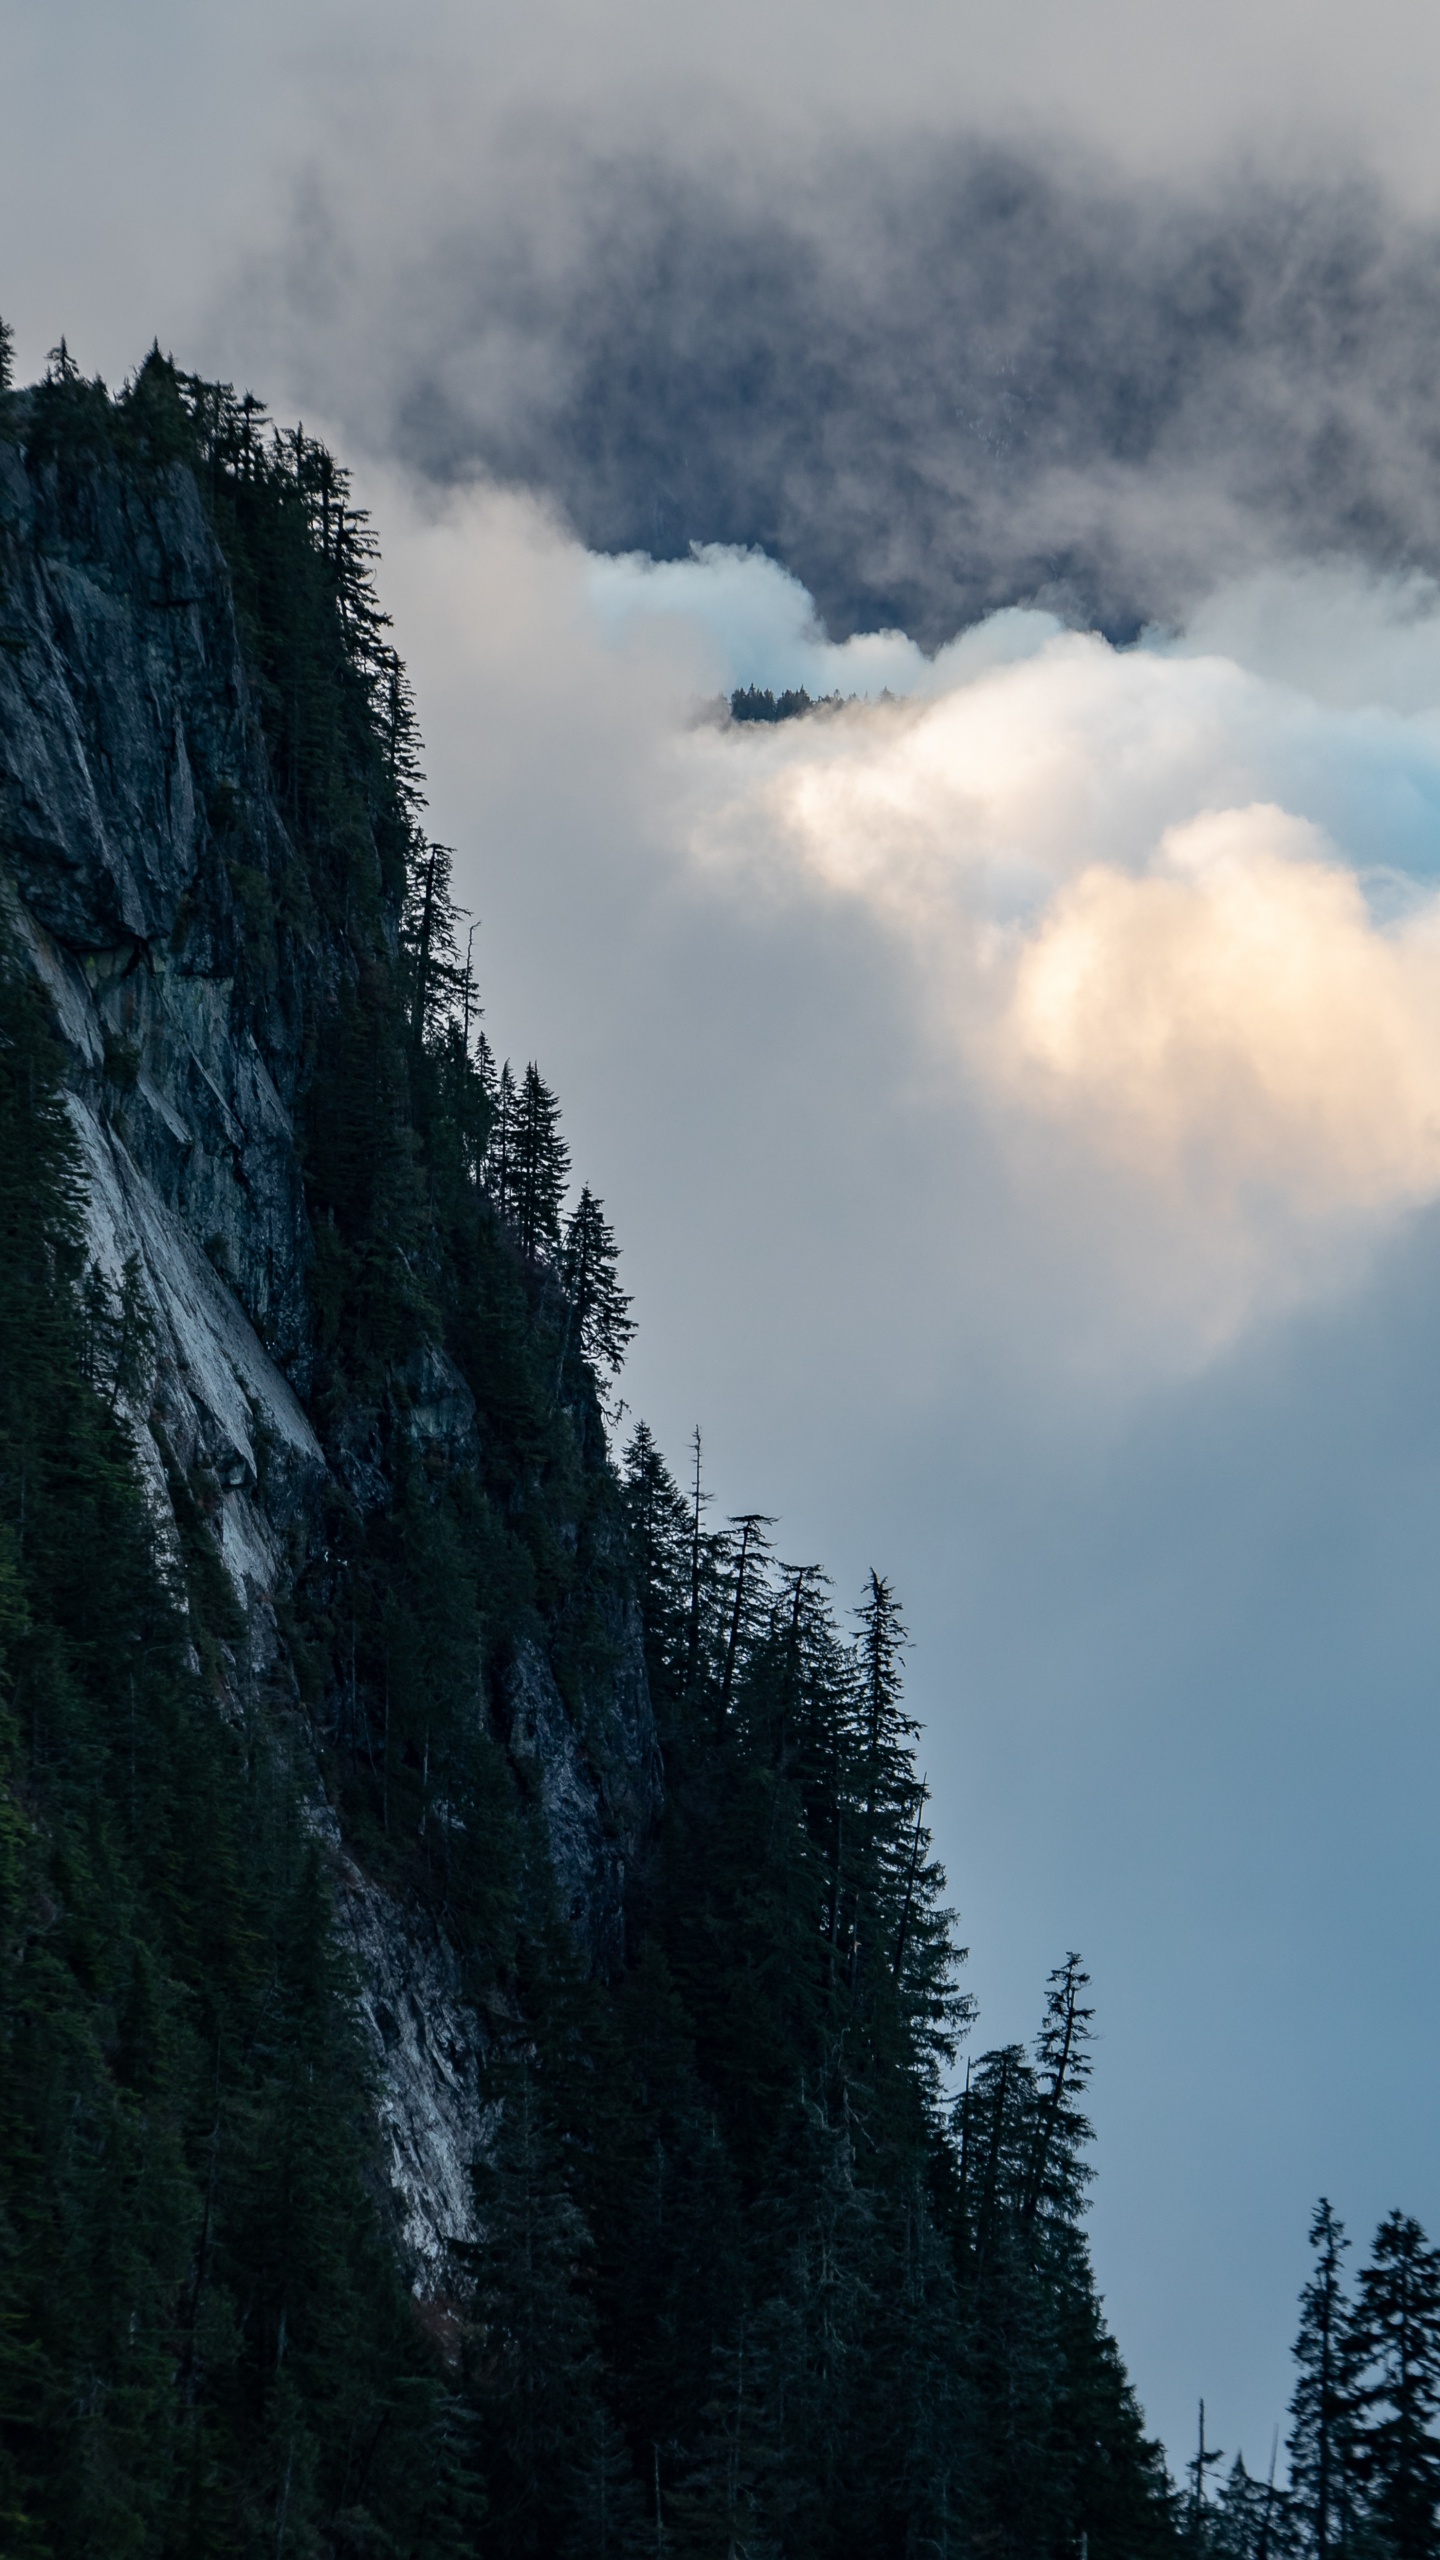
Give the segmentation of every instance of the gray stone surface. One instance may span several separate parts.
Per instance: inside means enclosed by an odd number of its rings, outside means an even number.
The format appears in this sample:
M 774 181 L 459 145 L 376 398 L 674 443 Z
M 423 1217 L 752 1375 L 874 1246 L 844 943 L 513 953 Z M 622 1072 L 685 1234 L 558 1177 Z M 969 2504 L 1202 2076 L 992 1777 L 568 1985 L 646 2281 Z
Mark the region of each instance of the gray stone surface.
M 317 994 L 265 961 L 267 920 L 296 860 L 272 795 L 225 572 L 188 473 L 178 469 L 138 483 L 101 461 L 68 496 L 0 441 L 0 515 L 20 565 L 0 599 L 0 883 L 12 931 L 48 993 L 69 1055 L 70 1104 L 88 1175 L 89 1252 L 114 1287 L 133 1256 L 154 1325 L 155 1361 L 129 1412 L 160 1536 L 174 1537 L 167 1473 L 179 1469 L 206 1511 L 245 1614 L 247 1645 L 224 1674 L 234 1712 L 262 1686 L 297 1705 L 276 1610 L 318 1515 L 328 1462 L 307 1412 L 309 1237 L 294 1126 L 304 1068 L 304 1000 Z M 455 2279 L 453 2245 L 473 2236 L 470 2170 L 490 2130 L 476 2075 L 486 2032 L 464 1998 L 458 1956 L 430 1917 L 399 1902 L 363 1873 L 316 1781 L 311 1817 L 332 1858 L 340 1918 L 354 1958 L 399 2226 L 418 2290 L 441 2294 Z M 614 1677 L 602 1698 L 565 1701 L 539 1643 L 521 1647 L 505 1683 L 506 1738 L 521 1783 L 540 1804 L 562 1908 L 597 1965 L 619 1961 L 625 1872 L 654 1826 L 660 1778 L 636 1614 L 617 1600 Z M 475 1405 L 465 1381 L 440 1348 L 419 1345 L 393 1381 L 397 1427 L 436 1466 L 478 1463 Z M 388 1498 L 376 1416 L 357 1412 L 330 1436 L 330 1460 L 362 1505 Z M 318 943 L 307 964 L 322 983 L 336 956 Z

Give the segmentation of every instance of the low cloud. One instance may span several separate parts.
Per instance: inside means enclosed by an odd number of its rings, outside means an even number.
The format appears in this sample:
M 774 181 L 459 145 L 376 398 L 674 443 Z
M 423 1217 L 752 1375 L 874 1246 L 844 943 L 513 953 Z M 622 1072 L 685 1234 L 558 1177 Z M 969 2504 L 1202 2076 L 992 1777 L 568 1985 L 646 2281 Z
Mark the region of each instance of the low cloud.
M 1254 1188 L 1280 1194 L 1306 1215 L 1385 1211 L 1440 1192 L 1440 912 L 1431 901 L 1396 934 L 1376 931 L 1359 884 L 1317 830 L 1270 804 L 1210 814 L 1166 832 L 1144 876 L 1094 864 L 1061 891 L 1019 953 L 1002 1030 L 1002 1058 L 1030 1107 L 1050 1110 L 1160 1184 L 1191 1186 L 1202 1201 L 1229 1209 Z
M 692 846 L 705 877 L 750 901 L 843 903 L 904 954 L 929 1051 L 1014 1165 L 1014 1180 L 1068 1201 L 1091 1249 L 1189 1313 L 1206 1344 L 1333 1272 L 1357 1243 L 1440 1192 L 1440 900 L 1408 869 L 1415 806 L 1431 807 L 1440 784 L 1440 721 L 1329 705 L 1228 658 L 1129 649 L 1010 617 L 976 631 L 927 671 L 924 697 L 813 716 L 764 738 L 738 731 L 696 738 Z M 1434 623 L 1397 595 L 1390 644 L 1431 667 Z M 1048 1128 L 1065 1157 L 1065 1180 L 1056 1196 L 1054 1152 L 1036 1141 Z M 1398 800 L 1413 813 L 1385 838 L 1387 807 Z
M 662 571 L 590 558 L 527 500 L 493 495 L 458 500 L 399 534 L 394 488 L 382 495 L 401 640 L 421 639 L 419 676 L 437 744 L 438 820 L 472 882 L 502 1044 L 537 1039 L 612 1151 L 617 1129 L 636 1133 L 625 1169 L 591 1173 L 670 1244 L 682 1167 L 706 1161 L 758 1204 L 785 1189 L 786 1140 L 765 1160 L 781 1090 L 814 1219 L 808 1322 L 843 1361 L 868 1246 L 861 1235 L 835 1264 L 855 1132 L 868 1120 L 887 1236 L 937 1276 L 919 1329 L 939 1361 L 948 1323 L 986 1330 L 1028 1361 L 1140 1380 L 1185 1370 L 1283 1308 L 1349 1288 L 1400 1223 L 1440 1192 L 1440 714 L 1440 622 L 1433 590 L 1334 573 L 1215 599 L 1203 650 L 1181 638 L 1126 650 L 1034 612 L 992 616 L 933 659 L 875 642 L 893 692 L 764 730 L 695 716 L 746 673 L 790 685 L 865 662 L 864 636 L 842 651 L 819 640 L 804 592 L 767 560 L 720 552 Z M 811 1251 L 802 1214 L 757 1208 L 752 1327 L 764 1332 Z M 1366 699 L 1367 662 L 1406 709 Z
M 463 80 L 423 122 L 400 94 L 315 143 L 285 231 L 226 291 L 215 328 L 255 372 L 342 423 L 345 440 L 443 487 L 490 479 L 545 495 L 592 550 L 685 561 L 693 544 L 761 548 L 803 583 L 831 639 L 892 627 L 931 650 L 998 606 L 1035 602 L 1124 638 L 1153 620 L 1182 626 L 1206 594 L 1271 562 L 1342 558 L 1386 569 L 1440 568 L 1440 276 L 1433 227 L 1343 160 L 1262 179 L 1243 164 L 1165 182 L 1088 156 L 1075 143 L 883 130 L 869 146 L 755 131 L 744 155 L 687 123 L 685 151 L 661 128 L 626 148 L 565 120 L 467 123 Z

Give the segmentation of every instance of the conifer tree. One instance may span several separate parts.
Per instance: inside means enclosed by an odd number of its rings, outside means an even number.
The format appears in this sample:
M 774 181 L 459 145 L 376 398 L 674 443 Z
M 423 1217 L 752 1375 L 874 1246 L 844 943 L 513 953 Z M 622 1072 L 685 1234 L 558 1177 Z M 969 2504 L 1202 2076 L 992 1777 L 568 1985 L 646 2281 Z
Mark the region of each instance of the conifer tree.
M 495 1111 L 485 1158 L 485 1189 L 502 1223 L 509 1224 L 514 1214 L 516 1182 L 516 1137 L 518 1097 L 508 1058 L 501 1067 L 496 1084 Z
M 519 1247 L 530 1261 L 545 1261 L 558 1251 L 560 1239 L 559 1214 L 569 1176 L 569 1152 L 561 1135 L 559 1103 L 533 1061 L 528 1065 L 516 1099 L 510 1141 L 509 1216 Z
M 1335 2560 L 1345 2547 L 1354 2501 L 1355 2408 L 1349 2308 L 1343 2285 L 1342 2259 L 1349 2242 L 1327 2198 L 1320 2198 L 1308 2233 L 1316 2264 L 1300 2296 L 1300 2324 L 1293 2350 L 1299 2371 L 1291 2403 L 1288 2448 L 1291 2479 L 1308 2545 L 1318 2560 Z
M 1433 2560 L 1440 2547 L 1440 2445 L 1433 2430 L 1440 2411 L 1440 2253 L 1430 2247 L 1417 2220 L 1396 2210 L 1380 2224 L 1370 2258 L 1359 2279 L 1347 2343 L 1355 2378 L 1355 2465 L 1367 2509 L 1395 2560 Z
M 752 1636 L 767 1614 L 768 1587 L 767 1574 L 771 1553 L 766 1533 L 774 1523 L 770 1516 L 755 1512 L 732 1516 L 729 1524 L 734 1555 L 734 1583 L 728 1613 L 719 1702 L 721 1729 L 730 1712 L 743 1640 Z
M 1080 2211 L 1089 2170 L 1082 2156 L 1092 2130 L 1076 2102 L 1090 2075 L 1090 2021 L 1094 2013 L 1081 1996 L 1089 1981 L 1078 1954 L 1071 1950 L 1049 1977 L 1045 2015 L 1036 2048 L 1037 2098 L 1031 2156 L 1026 2173 L 1021 2215 L 1030 2224 L 1042 2209 L 1072 2218 Z
M 662 1715 L 683 1684 L 688 1614 L 689 1552 L 689 1518 L 685 1501 L 647 1424 L 638 1423 L 624 1455 L 625 1505 L 630 1551 L 645 1634 L 647 1666 L 657 1707 Z
M 719 1594 L 723 1541 L 706 1532 L 703 1519 L 711 1498 L 703 1483 L 703 1437 L 698 1424 L 691 1435 L 692 1471 L 689 1499 L 688 1582 L 684 1692 L 692 1707 L 698 1705 L 710 1670 L 716 1626 L 716 1604 Z
M 873 1872 L 867 1880 L 875 1896 L 894 1908 L 914 1800 L 913 1742 L 919 1727 L 903 1710 L 903 1658 L 907 1642 L 901 1609 L 889 1583 L 872 1571 L 860 1611 L 857 1643 L 860 1807 L 866 1850 Z
M 412 866 L 401 921 L 401 949 L 408 979 L 411 1050 L 416 1058 L 452 1016 L 462 1012 L 467 1023 L 473 981 L 468 961 L 460 958 L 457 927 L 461 913 L 453 896 L 453 852 L 449 847 L 433 841 L 421 845 Z
M 1212 2446 L 1207 2448 L 1205 2403 L 1203 2397 L 1199 2400 L 1196 2449 L 1186 2467 L 1190 2485 L 1187 2506 L 1187 2547 L 1198 2555 L 1204 2555 L 1211 2547 L 1211 2515 L 1208 2474 L 1223 2458 L 1223 2449 Z
M 566 1337 L 591 1363 L 602 1363 L 618 1374 L 635 1330 L 629 1311 L 631 1300 L 617 1282 L 618 1251 L 612 1230 L 604 1218 L 603 1205 L 586 1184 L 565 1229 L 559 1276 L 566 1306 Z
M 133 1252 L 124 1260 L 118 1289 L 111 1288 L 98 1264 L 91 1264 L 82 1287 L 82 1361 L 89 1381 L 113 1413 L 121 1399 L 135 1396 L 147 1383 L 154 1351 L 154 1328 L 137 1254 Z
M 1242 2455 L 1238 2454 L 1207 2518 L 1207 2549 L 1213 2560 L 1295 2560 L 1303 2545 L 1294 2497 L 1276 2481 L 1273 2454 L 1267 2479 L 1249 2474 Z

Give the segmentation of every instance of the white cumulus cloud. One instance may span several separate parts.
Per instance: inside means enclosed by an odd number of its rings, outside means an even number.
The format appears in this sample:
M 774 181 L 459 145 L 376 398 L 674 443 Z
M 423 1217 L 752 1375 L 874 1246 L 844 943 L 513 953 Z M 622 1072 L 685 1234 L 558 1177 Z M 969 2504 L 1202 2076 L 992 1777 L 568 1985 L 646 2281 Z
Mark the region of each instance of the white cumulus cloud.
M 905 958 L 930 1050 L 1035 1183 L 1053 1184 L 1056 1166 L 1035 1135 L 1049 1128 L 1063 1144 L 1069 1192 L 1094 1245 L 1097 1209 L 1076 1168 L 1105 1179 L 1115 1261 L 1155 1277 L 1165 1271 L 1198 1311 L 1199 1272 L 1210 1272 L 1205 1339 L 1326 1272 L 1326 1256 L 1440 1193 L 1440 905 L 1421 865 L 1436 850 L 1440 729 L 1432 711 L 1330 703 L 1228 656 L 1112 646 L 1032 619 L 1024 654 L 1001 659 L 978 631 L 927 670 L 926 695 L 794 723 L 761 737 L 734 731 L 697 739 L 693 846 L 704 875 L 755 902 L 835 902 L 859 910 Z M 1407 600 L 1388 641 L 1392 657 L 1409 641 L 1412 691 L 1434 661 L 1434 631 Z

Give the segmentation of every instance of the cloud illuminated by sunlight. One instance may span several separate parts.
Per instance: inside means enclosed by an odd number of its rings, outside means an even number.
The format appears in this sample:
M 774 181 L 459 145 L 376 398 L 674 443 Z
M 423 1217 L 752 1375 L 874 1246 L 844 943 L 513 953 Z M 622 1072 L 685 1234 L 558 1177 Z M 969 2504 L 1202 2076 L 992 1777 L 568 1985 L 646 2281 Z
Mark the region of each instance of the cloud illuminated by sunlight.
M 1440 901 L 1389 857 L 1385 788 L 1366 795 L 1367 774 L 1407 772 L 1410 835 L 1440 780 L 1440 730 L 1432 716 L 1334 710 L 1225 658 L 1115 650 L 1097 637 L 1050 631 L 1018 664 L 987 664 L 979 633 L 935 663 L 929 698 L 794 724 L 758 742 L 730 732 L 704 747 L 716 804 L 696 827 L 702 861 L 758 895 L 822 894 L 859 905 L 909 950 L 934 1034 L 1001 1123 L 1018 1118 L 1061 1126 L 1071 1147 L 1127 1169 L 1168 1220 L 1185 1208 L 1201 1219 L 1375 1220 L 1440 1194 Z
M 843 683 L 865 648 L 827 643 L 802 588 L 755 554 L 714 552 L 679 564 L 597 563 L 527 500 L 480 492 L 390 541 L 401 634 L 425 634 L 424 690 L 449 776 L 435 819 L 457 844 L 487 849 L 469 889 L 519 1016 L 555 1011 L 555 1055 L 583 1016 L 555 950 L 559 920 L 574 918 L 576 982 L 623 986 L 649 1023 L 647 1055 L 705 1020 L 729 1046 L 728 1105 L 747 1127 L 777 1074 L 810 1126 L 814 1181 L 845 1189 L 857 1111 L 873 1110 L 954 1187 L 914 1246 L 973 1311 L 977 1288 L 1005 1322 L 1085 1364 L 1187 1366 L 1264 1314 L 1348 1284 L 1387 1232 L 1440 1189 L 1440 618 L 1430 589 L 1317 571 L 1217 597 L 1196 630 L 1124 650 L 1033 610 L 992 616 L 932 658 L 886 640 L 893 693 L 767 729 L 694 716 L 737 681 Z M 856 1027 L 848 1065 L 826 1043 L 848 1015 Z M 601 1070 L 588 1056 L 570 1076 L 588 1090 Z M 981 1159 L 995 1176 L 978 1206 Z
M 1003 1050 L 1016 1088 L 1034 1108 L 1054 1111 L 1155 1178 L 1227 1197 L 1261 1184 L 1309 1214 L 1385 1209 L 1440 1192 L 1440 914 L 1430 900 L 1396 932 L 1375 928 L 1356 877 L 1339 863 L 1317 829 L 1268 804 L 1208 814 L 1167 832 L 1145 876 L 1096 863 L 1065 886 L 1020 945 L 1003 1023 Z

